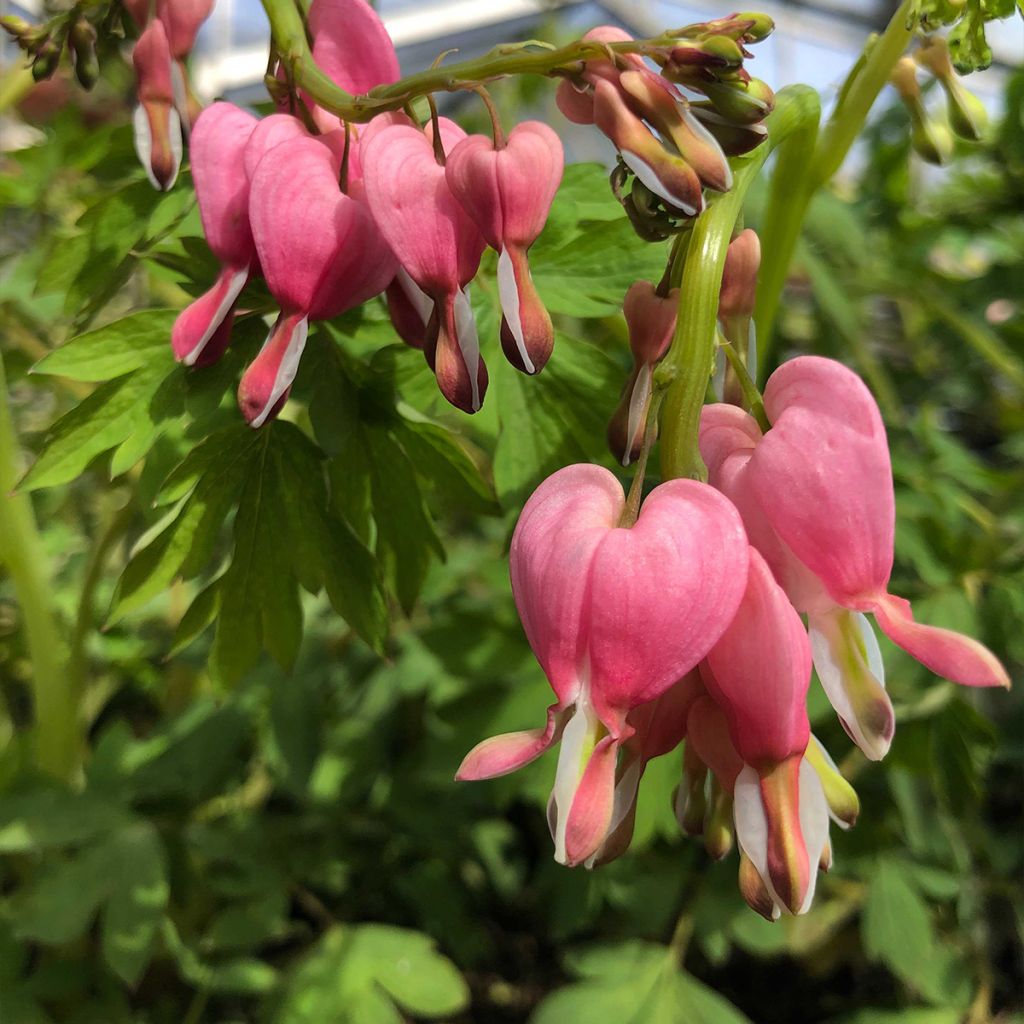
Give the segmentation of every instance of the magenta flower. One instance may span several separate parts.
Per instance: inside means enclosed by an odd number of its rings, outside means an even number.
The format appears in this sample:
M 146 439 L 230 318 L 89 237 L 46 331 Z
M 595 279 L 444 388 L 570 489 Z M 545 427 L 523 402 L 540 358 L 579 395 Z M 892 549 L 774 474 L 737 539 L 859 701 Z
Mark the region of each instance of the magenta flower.
M 411 125 L 394 124 L 372 133 L 362 150 L 365 190 L 376 224 L 412 281 L 434 304 L 423 348 L 443 394 L 452 404 L 466 412 L 477 412 L 481 406 L 487 384 L 487 371 L 480 354 L 475 323 L 466 288 L 477 271 L 485 242 L 477 227 L 450 190 L 443 165 L 438 162 L 430 135 Z M 466 137 L 462 129 L 446 118 L 439 119 L 442 149 L 447 153 Z
M 331 148 L 312 138 L 300 138 L 272 147 L 258 163 L 250 188 L 249 216 L 256 248 L 267 285 L 282 309 L 259 355 L 244 373 L 237 397 L 249 425 L 257 428 L 279 411 L 294 379 L 306 339 L 309 321 L 334 318 L 382 291 L 395 273 L 394 257 L 378 233 L 363 198 L 361 183 L 355 181 L 347 195 L 338 188 L 339 160 Z
M 774 372 L 765 390 L 765 409 L 774 426 L 763 436 L 753 418 L 733 406 L 713 405 L 703 411 L 700 445 L 714 485 L 730 497 L 742 514 L 752 544 L 762 553 L 799 613 L 807 613 L 815 667 L 824 688 L 848 732 L 868 758 L 881 759 L 891 743 L 894 725 L 878 643 L 863 613 L 872 613 L 887 636 L 936 674 L 968 686 L 1009 686 L 1006 670 L 985 646 L 956 632 L 915 623 L 909 603 L 887 591 L 894 555 L 894 493 L 886 436 L 878 407 L 857 375 L 833 360 L 809 356 L 791 360 Z
M 629 288 L 623 302 L 623 312 L 628 326 L 629 342 L 635 365 L 624 388 L 620 402 L 609 423 L 607 437 L 610 449 L 623 466 L 628 466 L 639 454 L 642 446 L 652 394 L 654 368 L 667 352 L 675 332 L 679 299 L 678 289 L 673 289 L 662 297 L 649 281 L 638 281 Z
M 811 653 L 807 634 L 798 615 L 761 555 L 751 548 L 747 587 L 736 615 L 701 666 L 702 679 L 710 695 L 725 713 L 733 746 L 744 763 L 734 783 L 734 810 L 737 838 L 743 853 L 751 861 L 776 907 L 796 914 L 806 911 L 813 897 L 816 869 L 828 836 L 828 808 L 817 774 L 803 760 L 810 736 L 805 700 L 811 673 Z
M 218 102 L 203 111 L 196 123 L 190 146 L 192 172 L 205 235 L 211 249 L 222 267 L 212 288 L 192 303 L 179 315 L 172 332 L 172 345 L 176 359 L 188 366 L 210 364 L 218 360 L 229 344 L 234 308 L 239 295 L 256 268 L 256 250 L 249 223 L 249 177 L 246 170 L 245 155 L 247 145 L 258 123 L 255 117 L 229 103 Z
M 510 567 L 513 592 L 527 638 L 556 695 L 544 728 L 486 739 L 467 755 L 456 777 L 479 780 L 508 773 L 533 760 L 560 738 L 561 746 L 550 811 L 557 861 L 572 865 L 589 860 L 614 832 L 617 762 L 620 749 L 638 730 L 629 713 L 663 695 L 703 658 L 726 629 L 742 599 L 749 553 L 739 516 L 729 502 L 707 485 L 679 479 L 658 486 L 647 498 L 633 527 L 619 527 L 625 501 L 620 485 L 608 471 L 592 465 L 574 465 L 550 476 L 528 500 L 513 536 Z
M 562 177 L 564 157 L 560 140 L 553 130 L 541 122 L 530 121 L 517 125 L 500 146 L 479 135 L 467 137 L 449 152 L 444 173 L 450 190 L 476 224 L 488 245 L 498 253 L 498 286 L 502 310 L 501 341 L 506 356 L 515 368 L 531 375 L 541 370 L 549 357 L 555 340 L 551 320 L 531 279 L 526 252 L 541 233 Z
M 175 95 L 172 83 L 172 62 L 170 46 L 164 24 L 155 18 L 143 32 L 133 50 L 132 59 L 136 74 L 139 105 L 135 110 L 133 126 L 136 152 L 153 186 L 162 191 L 170 190 L 176 180 L 182 159 L 183 141 L 181 119 L 175 103 Z

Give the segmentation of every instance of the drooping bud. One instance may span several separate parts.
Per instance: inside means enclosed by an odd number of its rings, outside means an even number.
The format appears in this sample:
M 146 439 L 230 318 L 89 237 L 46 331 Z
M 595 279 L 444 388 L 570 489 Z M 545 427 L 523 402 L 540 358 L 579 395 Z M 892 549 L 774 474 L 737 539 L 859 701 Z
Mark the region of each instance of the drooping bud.
M 36 31 L 36 27 L 19 16 L 13 15 L 4 15 L 0 20 L 0 25 L 24 50 L 27 41 Z
M 751 78 L 747 80 L 738 78 L 727 81 L 704 82 L 700 87 L 718 113 L 730 121 L 743 125 L 751 125 L 762 121 L 774 108 L 774 93 L 768 85 L 759 79 Z
M 905 56 L 898 62 L 891 75 L 891 82 L 897 90 L 911 119 L 911 145 L 920 157 L 928 162 L 940 165 L 945 163 L 952 154 L 952 138 L 948 130 L 933 119 L 927 112 L 916 75 L 914 60 Z
M 34 81 L 39 82 L 49 79 L 57 70 L 63 50 L 62 46 L 52 38 L 46 38 L 34 51 L 35 55 L 31 65 L 31 73 Z
M 926 68 L 935 76 L 946 93 L 948 118 L 952 129 L 960 137 L 968 141 L 980 141 L 988 120 L 986 108 L 982 102 L 965 87 L 953 68 L 945 40 L 938 36 L 933 36 L 915 52 L 915 57 L 918 64 Z
M 411 347 L 423 350 L 426 344 L 427 329 L 430 322 L 434 306 L 433 300 L 423 292 L 401 265 L 394 279 L 388 286 L 385 292 L 389 314 L 392 323 L 402 340 Z
M 160 20 L 153 20 L 135 44 L 132 58 L 136 73 L 139 104 L 134 114 L 134 137 L 137 154 L 153 186 L 162 191 L 170 190 L 176 180 L 180 166 L 183 148 L 181 120 L 176 108 L 172 79 L 172 58 L 165 28 Z
M 707 800 L 706 789 L 708 777 L 708 767 L 700 757 L 694 744 L 688 740 L 684 748 L 684 763 L 682 780 L 674 796 L 673 804 L 675 816 L 684 834 L 691 837 L 702 835 L 707 811 Z
M 542 230 L 562 177 L 564 158 L 560 140 L 552 129 L 540 122 L 532 121 L 517 125 L 500 148 L 483 136 L 469 136 L 457 144 L 446 157 L 445 175 L 449 189 L 476 224 L 488 245 L 498 253 L 498 285 L 503 316 L 501 332 L 502 346 L 507 358 L 518 370 L 530 374 L 540 372 L 550 355 L 555 338 L 552 323 L 533 283 L 527 260 L 528 250 Z
M 623 309 L 629 332 L 629 341 L 634 360 L 634 367 L 621 396 L 619 404 L 609 423 L 607 438 L 611 451 L 624 466 L 628 466 L 639 454 L 643 442 L 652 392 L 654 368 L 668 350 L 675 331 L 678 307 L 678 288 L 661 297 L 651 282 L 640 280 L 630 287 L 624 300 Z
M 760 242 L 757 234 L 753 229 L 747 228 L 731 241 L 728 247 L 719 298 L 719 319 L 724 320 L 739 317 L 749 318 L 753 315 L 756 296 L 757 278 L 761 257 Z
M 82 87 L 88 90 L 92 88 L 98 79 L 100 70 L 96 49 L 97 35 L 95 27 L 87 19 L 80 17 L 72 25 L 68 36 L 69 47 L 73 58 L 76 77 Z

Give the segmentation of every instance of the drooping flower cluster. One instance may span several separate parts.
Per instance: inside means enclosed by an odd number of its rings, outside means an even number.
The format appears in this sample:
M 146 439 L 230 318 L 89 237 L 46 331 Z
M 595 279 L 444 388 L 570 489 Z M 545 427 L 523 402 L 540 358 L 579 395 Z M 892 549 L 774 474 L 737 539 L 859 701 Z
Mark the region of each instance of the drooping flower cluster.
M 894 716 L 885 690 L 881 651 L 864 613 L 871 613 L 889 638 L 937 674 L 967 686 L 1009 686 L 1007 674 L 993 654 L 968 636 L 914 622 L 909 603 L 887 590 L 893 562 L 894 498 L 886 435 L 875 401 L 857 375 L 833 360 L 808 356 L 791 360 L 771 375 L 763 398 L 771 428 L 763 432 L 751 415 L 734 405 L 710 404 L 703 412 L 700 441 L 710 483 L 672 480 L 653 489 L 632 523 L 613 475 L 595 466 L 570 466 L 547 479 L 527 502 L 513 537 L 510 562 L 513 592 L 527 637 L 557 696 L 544 729 L 486 739 L 466 756 L 458 778 L 484 779 L 515 770 L 560 740 L 561 746 L 548 814 L 559 862 L 592 866 L 621 854 L 630 842 L 637 789 L 647 762 L 685 741 L 684 777 L 676 796 L 677 817 L 686 832 L 704 835 L 709 853 L 723 857 L 735 841 L 740 851 L 740 887 L 748 903 L 768 919 L 809 909 L 818 871 L 832 865 L 829 818 L 848 828 L 858 816 L 858 798 L 809 729 L 806 700 L 812 664 L 845 729 L 868 758 L 884 757 L 893 736 Z
M 194 45 L 200 27 L 212 12 L 215 0 L 157 0 L 155 6 L 148 0 L 127 0 L 123 5 L 141 32 L 132 54 L 139 104 L 134 115 L 134 135 L 137 154 L 153 186 L 164 192 L 172 187 L 177 177 L 183 155 L 183 141 L 199 114 L 199 105 L 190 91 L 185 62 Z
M 233 310 L 248 279 L 261 274 L 281 310 L 264 346 L 241 380 L 239 402 L 247 421 L 256 428 L 275 415 L 288 396 L 305 344 L 309 322 L 336 317 L 386 290 L 395 327 L 406 342 L 423 350 L 445 397 L 464 412 L 479 410 L 488 381 L 467 289 L 487 244 L 496 250 L 502 311 L 501 342 L 510 362 L 525 373 L 538 373 L 552 352 L 553 327 L 531 280 L 526 253 L 541 232 L 563 172 L 562 144 L 550 128 L 534 121 L 521 124 L 505 137 L 467 136 L 454 122 L 442 117 L 422 129 L 403 114 L 381 114 L 368 125 L 352 125 L 309 103 L 314 134 L 296 117 L 282 112 L 260 120 L 227 103 L 216 103 L 198 117 L 191 144 L 192 169 L 206 237 L 222 268 L 213 287 L 180 315 L 171 338 L 177 359 L 189 365 L 207 365 L 220 357 L 229 343 Z M 340 86 L 355 93 L 398 79 L 398 61 L 383 24 L 364 0 L 314 0 L 308 19 L 316 62 Z

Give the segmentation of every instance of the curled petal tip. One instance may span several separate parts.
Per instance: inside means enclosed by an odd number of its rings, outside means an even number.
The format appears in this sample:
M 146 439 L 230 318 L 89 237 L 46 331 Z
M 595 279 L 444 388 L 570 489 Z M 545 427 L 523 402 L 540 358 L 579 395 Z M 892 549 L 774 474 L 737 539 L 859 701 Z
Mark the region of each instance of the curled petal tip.
M 548 749 L 559 737 L 565 716 L 559 716 L 557 703 L 549 708 L 547 722 L 543 728 L 499 735 L 482 741 L 466 755 L 455 776 L 456 781 L 472 781 L 496 778 L 512 772 L 533 761 Z
M 280 314 L 260 352 L 243 374 L 238 391 L 239 406 L 250 427 L 258 428 L 277 415 L 284 404 L 297 371 L 305 345 L 308 329 L 308 320 L 303 314 Z

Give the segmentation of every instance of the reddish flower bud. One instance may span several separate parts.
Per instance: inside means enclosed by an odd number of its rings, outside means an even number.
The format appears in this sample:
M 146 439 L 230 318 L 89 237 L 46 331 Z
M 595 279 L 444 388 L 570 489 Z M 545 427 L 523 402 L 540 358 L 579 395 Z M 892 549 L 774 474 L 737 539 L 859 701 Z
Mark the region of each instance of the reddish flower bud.
M 178 175 L 183 151 L 181 119 L 176 109 L 172 78 L 172 57 L 165 29 L 160 21 L 154 20 L 141 35 L 133 51 L 133 62 L 136 73 L 139 104 L 135 111 L 134 121 L 135 148 L 151 182 L 157 190 L 166 191 L 172 187 Z

